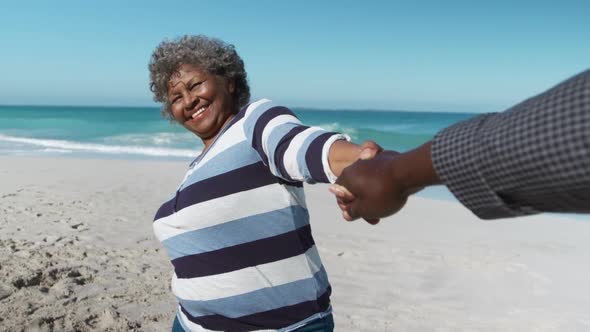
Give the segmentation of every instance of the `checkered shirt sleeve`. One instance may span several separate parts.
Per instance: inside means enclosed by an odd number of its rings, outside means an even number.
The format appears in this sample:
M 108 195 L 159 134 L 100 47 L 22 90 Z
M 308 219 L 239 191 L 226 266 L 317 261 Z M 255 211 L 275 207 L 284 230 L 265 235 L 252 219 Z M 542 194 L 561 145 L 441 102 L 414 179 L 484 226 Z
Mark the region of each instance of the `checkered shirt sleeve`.
M 527 100 L 501 113 L 485 114 L 459 123 L 443 130 L 435 136 L 432 148 L 432 157 L 435 169 L 440 179 L 462 203 L 480 218 L 489 219 L 519 216 L 542 212 L 573 212 L 590 213 L 590 70 L 586 70 L 543 93 Z

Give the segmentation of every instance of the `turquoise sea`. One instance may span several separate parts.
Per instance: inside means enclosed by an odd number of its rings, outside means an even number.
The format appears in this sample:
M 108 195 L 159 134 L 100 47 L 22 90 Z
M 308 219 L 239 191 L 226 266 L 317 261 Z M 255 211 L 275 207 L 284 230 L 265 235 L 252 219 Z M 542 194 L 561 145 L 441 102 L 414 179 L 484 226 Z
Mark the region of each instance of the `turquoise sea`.
M 204 147 L 198 138 L 185 130 L 182 126 L 171 123 L 160 115 L 159 107 L 91 107 L 69 106 L 0 106 L 0 155 L 97 158 L 124 159 L 175 160 L 190 162 Z M 385 148 L 400 151 L 407 151 L 431 139 L 439 130 L 455 122 L 472 117 L 476 114 L 358 110 L 329 110 L 292 108 L 304 124 L 322 127 L 329 130 L 346 133 L 356 142 L 374 140 Z M 453 196 L 443 187 L 427 189 L 420 195 L 433 198 L 453 200 Z
M 7 155 L 51 156 L 68 156 L 102 158 L 190 160 L 196 156 L 203 146 L 196 136 L 187 132 L 183 127 L 171 123 L 160 115 L 160 110 L 156 107 L 89 107 L 67 106 L 0 106 L 0 154 Z M 359 111 L 308 109 L 293 108 L 294 112 L 298 115 L 304 124 L 322 127 L 326 129 L 346 133 L 356 142 L 374 140 L 386 148 L 405 151 L 429 140 L 440 129 L 458 121 L 468 118 L 476 114 L 385 111 Z

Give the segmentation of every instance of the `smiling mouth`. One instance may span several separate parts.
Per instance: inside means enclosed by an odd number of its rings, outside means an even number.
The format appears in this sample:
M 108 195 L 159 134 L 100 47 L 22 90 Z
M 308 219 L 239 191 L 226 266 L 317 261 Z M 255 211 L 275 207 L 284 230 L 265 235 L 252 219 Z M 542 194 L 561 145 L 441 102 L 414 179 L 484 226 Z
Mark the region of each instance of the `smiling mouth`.
M 192 122 L 196 121 L 200 118 L 202 114 L 208 110 L 209 105 L 205 105 L 197 110 L 191 117 L 190 121 Z

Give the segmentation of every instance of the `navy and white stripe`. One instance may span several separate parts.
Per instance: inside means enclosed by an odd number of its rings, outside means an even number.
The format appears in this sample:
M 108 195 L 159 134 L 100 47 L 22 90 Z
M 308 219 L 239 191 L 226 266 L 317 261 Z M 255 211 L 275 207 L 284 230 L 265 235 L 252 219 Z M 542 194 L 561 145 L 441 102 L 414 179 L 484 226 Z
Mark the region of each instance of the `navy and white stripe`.
M 204 155 L 199 157 L 191 166 L 175 195 L 161 206 L 155 217 L 154 231 L 170 255 L 175 272 L 172 281 L 172 289 L 179 302 L 178 318 L 185 329 L 194 331 L 259 330 L 292 330 L 329 313 L 331 288 L 312 236 L 302 183 L 329 182 L 335 179 L 328 165 L 328 150 L 335 140 L 348 138 L 340 134 L 327 132 L 320 128 L 303 126 L 290 110 L 263 99 L 251 104 L 240 112 Z
M 334 140 L 341 139 L 348 139 L 348 137 L 342 134 L 327 132 L 318 128 L 311 128 L 303 126 L 294 114 L 286 108 L 278 106 L 267 100 L 262 100 L 253 104 L 257 106 L 247 110 L 244 125 L 245 132 L 254 149 L 258 152 L 263 162 L 268 165 L 273 174 L 288 181 L 303 181 L 309 183 L 324 182 L 334 182 L 335 178 L 330 169 L 327 158 L 329 147 Z

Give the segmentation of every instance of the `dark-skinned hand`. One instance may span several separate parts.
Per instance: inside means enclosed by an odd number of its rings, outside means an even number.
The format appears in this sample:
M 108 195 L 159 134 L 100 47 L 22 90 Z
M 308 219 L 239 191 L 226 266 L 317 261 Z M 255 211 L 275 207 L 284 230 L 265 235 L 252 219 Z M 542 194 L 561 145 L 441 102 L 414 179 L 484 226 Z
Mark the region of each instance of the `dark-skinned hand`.
M 361 152 L 361 159 L 344 169 L 335 184 L 330 187 L 330 191 L 336 196 L 338 205 L 345 220 L 351 221 L 361 217 L 371 224 L 377 224 L 380 218 L 393 214 L 401 209 L 405 204 L 411 192 L 396 182 L 394 164 L 399 153 L 392 151 L 377 152 L 369 148 L 368 150 Z

